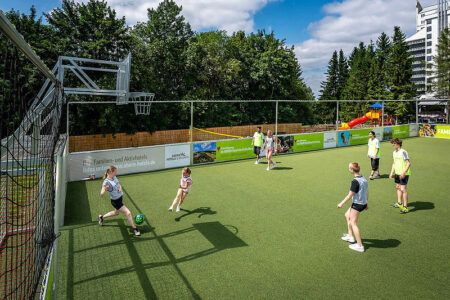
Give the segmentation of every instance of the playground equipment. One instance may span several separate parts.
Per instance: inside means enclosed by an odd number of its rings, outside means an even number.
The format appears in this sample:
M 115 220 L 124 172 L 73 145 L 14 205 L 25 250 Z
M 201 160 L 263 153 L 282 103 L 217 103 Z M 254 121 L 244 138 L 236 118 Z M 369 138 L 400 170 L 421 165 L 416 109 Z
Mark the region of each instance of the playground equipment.
M 343 130 L 350 129 L 359 124 L 366 123 L 369 119 L 371 122 L 371 127 L 377 126 L 375 125 L 381 126 L 382 124 L 383 115 L 381 109 L 385 107 L 379 103 L 375 104 L 370 106 L 371 110 L 372 111 L 368 112 L 364 115 L 355 119 L 354 119 L 347 123 L 342 123 L 342 127 L 339 127 L 339 130 Z M 388 115 L 384 115 L 384 124 L 382 125 L 387 126 L 392 125 L 392 116 Z M 377 120 L 378 122 L 374 121 Z

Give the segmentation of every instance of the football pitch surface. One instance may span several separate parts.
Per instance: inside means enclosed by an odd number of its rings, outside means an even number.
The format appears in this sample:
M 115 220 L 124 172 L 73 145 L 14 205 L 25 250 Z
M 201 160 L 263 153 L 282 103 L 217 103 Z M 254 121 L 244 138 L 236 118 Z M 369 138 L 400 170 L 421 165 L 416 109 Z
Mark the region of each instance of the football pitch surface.
M 347 228 L 344 214 L 351 201 L 339 210 L 336 205 L 348 194 L 352 177 L 348 170 L 348 162 L 357 161 L 362 165 L 361 173 L 369 178 L 371 161 L 367 158 L 367 145 L 275 156 L 276 168 L 267 172 L 265 159 L 257 166 L 253 159 L 192 167 L 193 186 L 179 213 L 169 212 L 168 208 L 175 197 L 181 174 L 181 168 L 133 175 L 117 175 L 124 189 L 124 203 L 134 215 L 143 213 L 147 220 L 140 227 L 142 235 L 135 238 L 123 215 L 106 219 L 102 228 L 97 225 L 97 216 L 112 210 L 108 195 L 100 199 L 101 180 L 69 183 L 67 196 L 65 222 L 59 241 L 57 299 L 250 299 L 349 298 L 373 298 L 450 299 L 450 140 L 426 138 L 404 139 L 403 148 L 408 151 L 411 161 L 411 174 L 408 186 L 410 212 L 404 215 L 391 206 L 396 200 L 395 184 L 388 177 L 392 164 L 392 144 L 381 142 L 380 178 L 369 182 L 369 210 L 362 212 L 358 223 L 366 252 L 361 253 L 348 249 L 348 243 L 339 239 Z

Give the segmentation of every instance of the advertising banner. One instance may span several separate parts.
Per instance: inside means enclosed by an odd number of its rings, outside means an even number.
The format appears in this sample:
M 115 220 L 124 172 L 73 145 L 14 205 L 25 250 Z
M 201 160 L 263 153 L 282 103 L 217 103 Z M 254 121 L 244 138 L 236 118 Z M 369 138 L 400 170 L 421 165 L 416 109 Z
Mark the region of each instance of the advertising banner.
M 278 149 L 277 147 L 278 153 L 290 153 L 294 151 L 293 149 L 294 141 L 294 136 L 290 135 L 292 136 L 278 136 Z M 265 157 L 265 152 L 264 155 Z
M 450 125 L 435 125 L 435 137 L 446 138 L 450 138 Z
M 436 125 L 425 124 L 421 124 L 419 127 L 419 136 L 422 137 L 434 137 L 436 128 L 435 127 Z
M 392 137 L 395 138 L 404 138 L 409 137 L 410 131 L 409 125 L 401 125 L 399 126 L 394 126 L 393 129 Z
M 324 138 L 324 134 L 322 133 L 313 133 L 309 134 L 295 135 L 294 138 L 293 150 L 294 152 L 305 151 L 310 150 L 323 149 Z
M 384 140 L 383 139 L 383 128 L 381 127 L 376 127 L 371 129 L 375 132 L 376 136 L 376 138 L 380 141 Z
M 70 181 L 82 180 L 91 177 L 91 176 L 97 178 L 102 177 L 108 167 L 112 165 L 116 166 L 118 169 L 118 175 L 133 173 L 144 172 L 161 169 L 165 169 L 165 153 L 164 146 L 154 147 L 130 148 L 113 150 L 85 152 L 71 153 L 69 156 L 69 175 Z
M 206 142 L 204 143 L 198 143 L 193 145 L 193 160 L 194 164 L 206 163 L 215 162 L 216 160 L 216 142 Z
M 350 130 L 346 130 L 348 131 L 338 131 L 337 134 L 338 147 L 346 146 L 350 145 Z
M 410 125 L 409 131 L 409 135 L 410 137 L 414 137 L 418 136 L 419 127 L 418 124 L 410 124 L 409 127 Z
M 169 168 L 189 166 L 190 164 L 190 146 L 189 144 L 185 144 L 183 145 L 175 145 L 165 146 L 165 168 Z
M 387 141 L 391 140 L 393 136 L 393 132 L 392 127 L 384 127 L 383 132 L 383 141 Z
M 361 144 L 365 144 L 368 142 L 369 138 L 369 133 L 373 130 L 371 129 L 360 129 L 356 130 L 351 130 L 350 133 L 350 144 L 353 145 Z
M 240 139 L 236 140 L 220 141 L 216 142 L 216 161 L 223 161 L 237 159 L 255 157 L 257 156 L 253 152 L 252 139 Z
M 337 145 L 337 141 L 336 137 L 337 137 L 336 131 L 331 131 L 333 132 L 324 132 L 324 139 L 323 148 L 335 148 Z

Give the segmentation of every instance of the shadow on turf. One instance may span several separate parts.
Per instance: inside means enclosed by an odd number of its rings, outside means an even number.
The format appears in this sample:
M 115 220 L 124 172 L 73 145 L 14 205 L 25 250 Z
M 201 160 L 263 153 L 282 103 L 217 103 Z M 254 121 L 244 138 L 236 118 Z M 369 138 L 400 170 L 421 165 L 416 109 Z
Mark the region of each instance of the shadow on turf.
M 287 170 L 291 170 L 294 168 L 290 167 L 279 167 L 277 166 L 274 168 L 270 170 L 276 171 L 279 170 L 277 171 Z
M 231 225 L 224 225 L 217 221 L 192 224 L 192 227 L 186 228 L 165 234 L 161 235 L 157 234 L 152 226 L 146 221 L 146 225 L 140 226 L 142 233 L 149 232 L 150 237 L 134 237 L 129 230 L 130 227 L 124 219 L 113 219 L 102 226 L 109 227 L 116 227 L 120 230 L 123 240 L 113 242 L 77 250 L 74 249 L 74 240 L 75 230 L 91 226 L 98 226 L 96 222 L 91 222 L 87 224 L 66 229 L 68 232 L 68 257 L 66 289 L 65 291 L 67 299 L 74 299 L 74 287 L 90 282 L 110 277 L 111 278 L 123 274 L 135 273 L 136 274 L 146 299 L 157 299 L 157 295 L 150 279 L 155 280 L 154 278 L 149 278 L 148 273 L 149 269 L 167 266 L 172 266 L 180 277 L 181 281 L 185 284 L 193 299 L 201 299 L 179 268 L 178 264 L 214 254 L 223 250 L 249 246 L 237 236 L 238 228 Z M 80 279 L 79 274 L 75 274 L 75 253 L 89 255 L 90 250 L 102 248 L 107 251 L 110 246 L 124 245 L 128 252 L 132 265 L 120 269 L 90 277 Z M 171 237 L 188 233 L 188 232 L 197 231 L 213 245 L 213 247 L 181 257 L 176 257 L 164 240 Z M 142 253 L 138 253 L 135 244 L 147 241 L 149 240 L 156 240 L 166 255 L 167 260 L 159 261 L 148 263 L 144 263 L 141 258 Z M 80 274 L 87 274 L 82 271 Z M 74 278 L 78 279 L 76 282 Z
M 175 218 L 175 221 L 180 222 L 178 221 L 182 220 L 180 219 L 193 214 L 198 214 L 198 218 L 200 218 L 204 215 L 212 215 L 217 214 L 217 212 L 210 209 L 212 208 L 209 207 L 200 207 L 193 210 L 180 209 L 185 213 L 185 214 Z
M 393 248 L 398 247 L 401 243 L 399 240 L 395 239 L 377 240 L 379 239 L 362 239 L 363 244 L 366 249 L 373 248 Z
M 377 179 L 384 179 L 389 178 L 389 175 L 387 174 L 381 174 L 380 177 L 376 178 L 375 177 L 375 181 Z
M 434 209 L 435 207 L 434 203 L 430 202 L 426 202 L 416 201 L 417 202 L 412 202 L 408 203 L 409 211 L 409 213 L 414 212 L 420 210 L 427 210 Z

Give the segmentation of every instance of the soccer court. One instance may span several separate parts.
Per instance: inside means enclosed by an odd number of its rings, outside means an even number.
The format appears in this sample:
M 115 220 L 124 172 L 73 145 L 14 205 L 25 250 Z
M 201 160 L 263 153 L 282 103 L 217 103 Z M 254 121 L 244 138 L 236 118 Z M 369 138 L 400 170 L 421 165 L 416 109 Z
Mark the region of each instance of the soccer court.
M 408 185 L 410 213 L 403 215 L 390 205 L 396 201 L 395 184 L 388 177 L 392 163 L 392 145 L 386 142 L 381 144 L 380 178 L 369 182 L 369 210 L 362 213 L 358 222 L 366 252 L 360 253 L 350 250 L 347 243 L 339 239 L 346 230 L 344 214 L 350 203 L 338 210 L 337 205 L 348 193 L 352 176 L 348 171 L 348 163 L 355 160 L 362 165 L 361 173 L 368 178 L 370 171 L 366 145 L 300 153 L 274 157 L 278 167 L 266 172 L 266 163 L 255 165 L 253 159 L 192 167 L 193 186 L 179 213 L 168 211 L 180 180 L 181 168 L 133 175 L 118 176 L 124 190 L 124 203 L 134 214 L 143 213 L 146 217 L 139 237 L 134 237 L 123 215 L 105 220 L 103 228 L 97 225 L 97 216 L 111 210 L 108 196 L 99 198 L 102 180 L 69 183 L 67 196 L 65 225 L 59 238 L 58 275 L 58 299 L 93 299 L 98 298 L 125 299 L 244 299 L 353 298 L 381 298 L 448 299 L 450 295 L 450 235 L 449 216 L 450 140 L 419 138 L 404 139 L 403 147 L 410 154 L 412 174 Z

